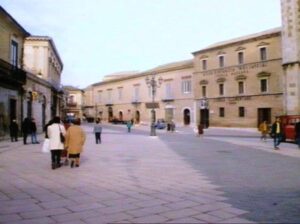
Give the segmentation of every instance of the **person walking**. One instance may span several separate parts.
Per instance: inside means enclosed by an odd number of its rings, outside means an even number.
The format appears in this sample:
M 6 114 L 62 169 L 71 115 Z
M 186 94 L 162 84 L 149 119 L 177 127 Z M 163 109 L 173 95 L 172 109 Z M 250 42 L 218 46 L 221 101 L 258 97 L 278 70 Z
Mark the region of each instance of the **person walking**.
M 48 135 L 49 141 L 49 145 L 51 153 L 51 165 L 52 169 L 55 169 L 60 167 L 61 165 L 60 160 L 61 162 L 61 152 L 62 152 L 64 148 L 64 144 L 61 140 L 61 136 L 60 138 L 61 132 L 64 137 L 66 133 L 64 126 L 64 125 L 61 124 L 61 120 L 60 117 L 56 116 L 57 117 L 54 117 L 51 123 L 47 128 L 47 130 L 46 134 Z
M 27 137 L 30 131 L 30 120 L 29 118 L 25 118 L 22 123 L 21 128 L 23 136 L 23 142 L 25 146 L 27 143 Z
M 127 128 L 129 134 L 131 132 L 132 122 L 133 121 L 129 120 L 127 122 Z
M 85 142 L 86 137 L 85 133 L 81 127 L 80 126 L 80 119 L 75 119 L 74 121 L 74 125 L 70 126 L 67 131 L 66 135 L 66 139 L 65 146 L 67 148 L 70 162 L 71 162 L 71 168 L 75 167 L 79 167 L 80 165 L 80 154 L 81 154 L 83 150 L 83 146 Z
M 39 142 L 37 140 L 37 129 L 36 125 L 35 120 L 33 117 L 30 122 L 30 126 L 29 130 L 31 131 L 29 131 L 31 134 L 31 140 L 32 144 L 39 144 Z
M 95 136 L 96 144 L 101 144 L 101 139 L 102 127 L 100 123 L 101 123 L 99 119 L 97 119 L 96 122 L 96 124 L 95 124 L 93 132 L 95 133 Z
M 277 117 L 275 121 L 272 126 L 272 130 L 271 133 L 274 139 L 274 148 L 275 150 L 279 150 L 278 144 L 279 146 L 282 136 L 282 130 L 280 118 Z
M 259 130 L 261 133 L 261 138 L 259 139 L 266 141 L 267 139 L 268 129 L 268 125 L 266 121 L 263 121 L 259 126 Z
M 10 132 L 11 142 L 18 141 L 18 136 L 19 128 L 17 123 L 15 119 L 13 119 L 11 123 L 9 129 L 10 127 Z
M 298 121 L 295 125 L 295 130 L 296 138 L 296 142 L 298 145 L 299 150 L 300 148 L 300 121 Z

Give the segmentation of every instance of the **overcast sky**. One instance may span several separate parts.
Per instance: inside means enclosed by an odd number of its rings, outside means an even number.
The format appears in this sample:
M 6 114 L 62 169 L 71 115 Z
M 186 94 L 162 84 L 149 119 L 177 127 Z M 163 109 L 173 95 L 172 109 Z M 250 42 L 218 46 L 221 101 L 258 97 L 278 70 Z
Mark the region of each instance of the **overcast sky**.
M 281 26 L 280 0 L 0 0 L 1 6 L 25 28 L 31 35 L 40 35 L 52 37 L 64 64 L 62 79 L 63 84 L 83 88 L 93 83 L 101 81 L 104 76 L 113 73 L 124 71 L 144 71 L 163 64 L 189 59 L 193 59 L 191 53 L 214 43 L 270 29 Z

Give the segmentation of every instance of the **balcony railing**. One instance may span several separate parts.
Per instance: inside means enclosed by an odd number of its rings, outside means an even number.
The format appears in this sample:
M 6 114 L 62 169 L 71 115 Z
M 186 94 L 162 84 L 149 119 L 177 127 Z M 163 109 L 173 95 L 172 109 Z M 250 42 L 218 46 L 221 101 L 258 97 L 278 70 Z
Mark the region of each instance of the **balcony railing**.
M 23 70 L 1 59 L 0 60 L 0 78 L 1 82 L 3 82 L 15 85 L 24 85 L 26 82 L 26 72 Z
M 67 107 L 77 107 L 77 103 L 75 102 L 67 102 L 66 106 L 67 104 Z

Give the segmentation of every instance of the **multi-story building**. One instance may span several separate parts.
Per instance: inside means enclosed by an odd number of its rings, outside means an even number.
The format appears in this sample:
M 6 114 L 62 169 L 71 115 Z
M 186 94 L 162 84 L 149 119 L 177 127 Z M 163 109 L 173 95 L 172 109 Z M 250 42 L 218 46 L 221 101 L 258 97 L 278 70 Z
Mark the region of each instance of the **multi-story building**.
M 30 35 L 17 21 L 0 6 L 0 137 L 2 137 L 8 132 L 8 128 L 10 123 L 12 119 L 16 119 L 20 123 L 23 116 L 22 103 L 24 95 L 24 90 L 23 86 L 26 82 L 26 73 L 23 69 L 22 63 L 23 55 L 23 44 L 26 37 Z
M 67 117 L 78 118 L 83 119 L 83 115 L 84 95 L 84 91 L 81 89 L 71 86 L 64 86 L 63 89 L 66 97 L 66 101 L 65 114 Z
M 192 86 L 193 72 L 193 63 L 191 59 L 185 61 L 177 62 L 159 66 L 153 69 L 143 72 L 127 72 L 106 76 L 102 82 L 96 83 L 85 90 L 86 98 L 86 107 L 85 114 L 91 114 L 91 109 L 94 108 L 94 116 L 102 119 L 108 121 L 115 119 L 122 120 L 129 120 L 133 119 L 135 123 L 145 122 L 150 124 L 151 118 L 151 114 L 150 109 L 147 105 L 152 102 L 153 93 L 148 85 L 147 87 L 146 78 L 150 78 L 155 74 L 156 82 L 160 82 L 155 90 L 154 100 L 157 105 L 155 112 L 156 119 L 163 119 L 167 121 L 175 120 L 176 123 L 188 125 L 194 122 L 194 99 Z
M 255 127 L 264 120 L 270 123 L 272 118 L 283 113 L 283 92 L 284 88 L 282 80 L 283 75 L 281 47 L 281 28 L 274 29 L 215 44 L 200 50 L 193 53 L 194 57 L 194 69 L 195 67 L 194 80 L 195 98 L 197 106 L 197 122 L 205 125 L 235 127 Z
M 9 125 L 12 119 L 16 119 L 19 125 L 25 117 L 34 117 L 37 123 L 38 131 L 42 131 L 44 124 L 54 115 L 60 115 L 62 106 L 62 92 L 60 88 L 60 79 L 62 67 L 63 66 L 52 39 L 48 37 L 40 37 L 32 36 L 7 12 L 0 5 L 0 137 L 6 137 L 9 131 Z

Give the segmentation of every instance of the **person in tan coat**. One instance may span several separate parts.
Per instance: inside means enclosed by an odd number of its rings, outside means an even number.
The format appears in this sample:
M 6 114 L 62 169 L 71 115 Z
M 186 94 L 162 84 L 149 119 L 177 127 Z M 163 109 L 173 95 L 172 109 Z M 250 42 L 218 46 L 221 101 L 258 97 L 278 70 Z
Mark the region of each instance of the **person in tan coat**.
M 68 154 L 71 164 L 71 168 L 75 167 L 73 166 L 79 167 L 80 163 L 80 152 L 81 154 L 83 150 L 83 146 L 85 142 L 86 137 L 85 133 L 81 127 L 80 126 L 80 119 L 76 119 L 74 122 L 74 125 L 70 126 L 67 130 L 66 136 L 65 147 L 67 148 Z

